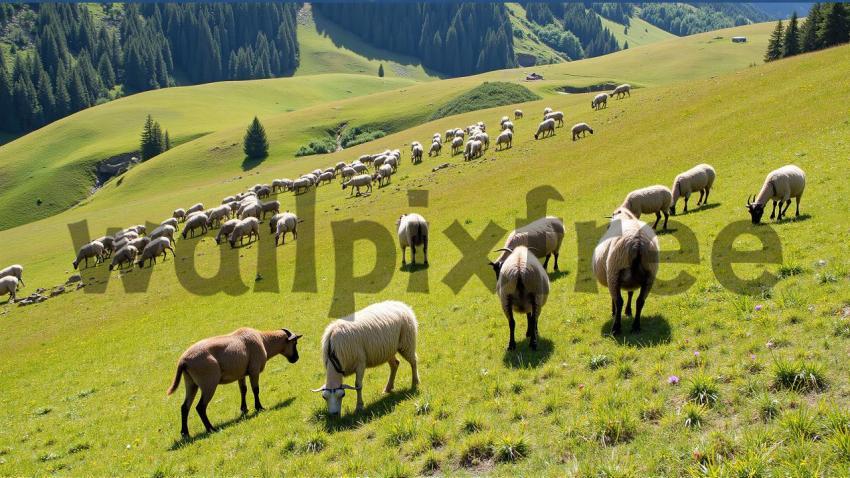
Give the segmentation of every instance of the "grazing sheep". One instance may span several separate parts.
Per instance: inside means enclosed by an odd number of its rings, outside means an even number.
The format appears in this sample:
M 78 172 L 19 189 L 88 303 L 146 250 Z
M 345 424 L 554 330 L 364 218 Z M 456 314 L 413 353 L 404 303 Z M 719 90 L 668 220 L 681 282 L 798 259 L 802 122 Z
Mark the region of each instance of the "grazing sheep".
M 373 157 L 374 156 L 366 154 L 368 155 L 361 155 L 358 159 L 358 161 L 365 164 L 371 162 L 373 159 Z
M 683 210 L 686 214 L 688 210 L 688 202 L 690 195 L 694 192 L 699 191 L 700 195 L 696 206 L 707 203 L 708 196 L 714 181 L 716 175 L 713 167 L 707 164 L 700 164 L 680 174 L 675 178 L 672 190 L 672 204 L 670 208 L 670 214 L 675 215 L 676 203 L 680 197 L 684 197 L 684 208 Z
M 175 218 L 170 218 L 165 220 L 160 223 L 160 226 L 170 225 L 171 226 L 175 229 L 175 231 L 179 229 L 179 224 L 177 219 Z
M 340 171 L 346 167 L 347 166 L 345 162 L 339 161 L 334 167 L 335 171 Z
M 389 156 L 391 157 L 387 157 L 383 164 L 391 166 L 394 172 L 398 170 L 399 163 L 398 159 L 394 156 Z
M 514 118 L 515 120 L 522 119 L 523 117 L 523 111 L 519 109 L 518 109 L 514 111 Z
M 421 143 L 417 141 L 412 141 L 410 145 L 411 154 L 413 151 L 417 146 L 421 147 Z
M 478 140 L 472 139 L 466 143 L 464 155 L 464 160 L 469 160 L 480 157 L 483 153 L 482 142 Z
M 172 255 L 176 255 L 169 239 L 165 237 L 161 237 L 151 241 L 142 251 L 137 264 L 138 267 L 143 268 L 146 261 L 150 261 L 155 265 L 157 256 L 162 255 L 164 260 L 167 256 L 167 251 L 171 251 Z
M 113 239 L 116 244 L 122 240 L 130 240 L 135 239 L 139 237 L 138 233 L 134 231 L 120 231 L 113 236 Z
M 195 212 L 203 211 L 205 209 L 203 203 L 197 203 L 186 210 L 186 214 L 187 216 L 192 213 Z
M 317 178 L 322 174 L 323 170 L 319 169 L 316 169 L 312 171 L 311 174 L 317 177 Z
M 265 202 L 260 204 L 262 218 L 264 219 L 267 212 L 271 212 L 275 214 L 278 214 L 280 210 L 280 202 L 276 200 L 272 201 Z
M 208 218 L 210 225 L 220 225 L 223 220 L 229 219 L 232 211 L 229 205 L 221 205 L 209 211 Z
M 424 254 L 424 264 L 428 266 L 428 223 L 421 215 L 414 213 L 402 214 L 396 224 L 398 228 L 397 232 L 400 246 L 402 251 L 402 265 L 406 265 L 406 249 L 410 246 L 412 256 L 411 263 L 415 265 L 415 255 L 416 247 L 421 246 Z
M 169 224 L 165 224 L 167 225 L 162 225 L 153 230 L 151 234 L 148 236 L 151 240 L 155 239 L 159 237 L 167 237 L 173 241 L 176 230 L 174 227 Z
M 208 433 L 216 431 L 208 419 L 206 411 L 218 385 L 238 381 L 241 395 L 240 409 L 243 415 L 249 412 L 246 401 L 247 388 L 245 377 L 249 377 L 254 398 L 254 407 L 257 411 L 264 410 L 260 400 L 259 377 L 269 360 L 280 354 L 293 364 L 298 361 L 297 341 L 302 336 L 285 329 L 269 331 L 260 331 L 250 328 L 241 328 L 228 335 L 208 338 L 196 343 L 187 349 L 180 357 L 173 382 L 167 391 L 167 395 L 171 395 L 176 389 L 183 377 L 185 385 L 185 397 L 181 409 L 181 436 L 189 437 L 187 422 L 189 413 L 197 391 L 201 390 L 201 397 L 196 410 Z
M 377 181 L 380 188 L 381 187 L 390 183 L 390 179 L 394 172 L 391 165 L 383 164 L 379 169 L 373 176 L 373 181 Z
M 414 312 L 408 305 L 397 301 L 385 301 L 371 305 L 344 318 L 333 321 L 325 330 L 322 339 L 322 361 L 326 371 L 325 385 L 313 392 L 320 392 L 327 403 L 329 415 L 336 416 L 341 415 L 342 401 L 346 390 L 355 390 L 357 394 L 356 412 L 361 412 L 364 408 L 362 396 L 363 378 L 366 368 L 372 368 L 387 363 L 390 367 L 390 376 L 383 392 L 390 393 L 394 388 L 394 382 L 399 363 L 395 353 L 399 353 L 412 367 L 412 388 L 416 389 L 419 384 L 416 349 L 418 325 Z M 354 387 L 343 383 L 344 377 L 356 374 Z
M 594 110 L 598 110 L 601 108 L 607 108 L 607 100 L 609 96 L 607 93 L 601 93 L 596 95 L 592 101 L 592 107 Z
M 461 152 L 462 147 L 463 149 L 464 142 L 462 137 L 455 137 L 452 141 L 452 154 L 453 156 Z
M 331 170 L 330 172 L 326 171 L 320 175 L 318 180 L 320 185 L 323 181 L 326 185 L 327 184 L 331 183 L 334 178 L 334 174 Z
M 22 276 L 23 270 L 23 266 L 16 264 L 0 270 L 0 278 L 7 277 L 11 276 L 17 278 L 21 286 L 25 286 Z
M 489 142 L 490 144 L 489 135 L 484 132 L 480 132 L 476 134 L 471 138 L 473 139 L 481 142 L 483 146 L 483 149 L 489 149 Z M 506 130 L 509 131 L 511 130 Z
M 117 265 L 120 270 L 125 263 L 132 268 L 132 265 L 138 254 L 138 249 L 132 245 L 127 245 L 115 253 L 109 266 L 109 270 L 112 271 Z
M 305 192 L 309 190 L 312 185 L 312 181 L 307 178 L 300 178 L 293 181 L 292 187 L 292 191 L 297 195 L 300 191 Z
M 322 174 L 330 173 L 332 179 L 335 178 L 337 169 L 334 167 L 329 167 L 325 168 Z M 322 179 L 322 175 L 320 175 L 320 182 Z
M 438 141 L 434 141 L 436 142 L 433 142 L 430 148 L 428 153 L 429 157 L 434 156 L 439 156 L 441 152 L 442 145 L 443 144 Z
M 191 237 L 194 238 L 196 229 L 201 229 L 201 234 L 205 234 L 208 230 L 209 226 L 209 221 L 207 216 L 203 214 L 199 214 L 191 217 L 186 221 L 182 234 L 182 238 L 185 240 L 191 231 Z
M 341 170 L 341 174 L 340 174 L 342 181 L 344 181 L 348 178 L 350 178 L 356 175 L 357 171 L 353 168 L 347 166 Z M 365 165 L 364 168 L 365 170 Z
M 571 130 L 572 134 L 572 140 L 576 141 L 580 134 L 582 137 L 586 135 L 587 132 L 590 132 L 591 136 L 594 132 L 593 129 L 586 123 L 578 123 L 573 126 Z
M 505 130 L 500 133 L 496 139 L 497 151 L 501 149 L 501 146 L 506 145 L 506 149 L 512 147 L 512 140 L 513 132 L 510 130 Z
M 121 248 L 132 246 L 138 250 L 142 250 L 151 242 L 151 238 L 147 237 L 141 237 L 131 241 L 126 245 Z
M 454 129 L 450 129 L 446 130 L 445 135 L 443 142 L 447 143 L 454 139 L 454 135 L 455 131 Z
M 546 115 L 545 119 L 552 119 L 556 121 L 558 126 L 563 126 L 564 122 L 563 120 L 564 116 L 564 113 L 560 111 L 556 111 Z
M 122 232 L 126 234 L 131 233 L 135 233 L 139 236 L 145 235 L 146 231 L 146 227 L 143 225 L 136 225 L 124 229 Z
M 506 130 L 510 130 L 512 131 L 514 130 L 514 126 L 512 122 L 510 121 L 506 121 L 508 122 L 505 122 L 501 125 L 502 129 L 502 131 Z
M 627 95 L 630 96 L 630 90 L 631 88 L 629 84 L 623 84 L 618 86 L 611 92 L 610 96 L 617 95 L 618 100 L 622 97 Z
M 231 203 L 232 202 L 236 201 L 236 197 L 234 196 L 228 196 L 223 199 L 222 199 L 221 203 L 222 205 Z M 274 181 L 273 184 L 274 186 Z
M 93 241 L 82 246 L 79 250 L 76 258 L 73 262 L 74 269 L 77 269 L 81 261 L 85 260 L 86 267 L 88 268 L 88 258 L 96 258 L 96 264 L 102 262 L 104 258 L 104 248 L 103 244 L 97 241 Z
M 247 236 L 249 244 L 254 236 L 259 240 L 259 220 L 255 217 L 248 217 L 241 220 L 234 228 L 229 237 L 229 242 L 232 248 L 236 248 L 237 239 L 242 246 L 244 237 Z
M 240 223 L 240 219 L 232 219 L 223 223 L 217 234 L 215 238 L 216 244 L 221 244 L 221 237 L 228 237 L 232 232 L 236 226 Z
M 257 197 L 260 198 L 268 198 L 271 194 L 271 188 L 265 185 L 255 192 L 257 192 Z
M 631 303 L 634 291 L 639 289 L 632 331 L 636 332 L 640 330 L 640 319 L 642 308 L 654 282 L 658 270 L 659 254 L 659 243 L 656 235 L 644 222 L 640 221 L 627 209 L 619 208 L 613 215 L 607 230 L 596 247 L 592 257 L 592 265 L 594 274 L 601 285 L 607 286 L 611 296 L 613 323 L 612 334 L 620 334 L 623 302 L 621 290 L 628 290 L 628 297 L 625 313 L 631 316 Z
M 800 212 L 799 207 L 802 195 L 805 189 L 806 177 L 802 169 L 793 165 L 786 165 L 769 173 L 766 178 L 761 190 L 752 200 L 748 199 L 746 207 L 750 213 L 753 224 L 759 224 L 763 215 L 765 206 L 769 199 L 773 201 L 773 209 L 769 219 L 782 220 L 786 213 L 793 197 L 796 202 L 796 210 L 795 217 L 799 216 Z M 779 214 L 776 218 L 776 207 L 779 203 Z M 785 208 L 781 206 L 785 201 Z
M 507 116 L 502 116 L 500 120 L 500 125 L 502 126 L 506 123 L 510 121 L 509 117 Z
M 411 161 L 413 164 L 417 164 L 421 162 L 423 158 L 424 151 L 423 147 L 418 143 L 412 150 Z M 433 150 L 433 145 L 432 148 Z M 430 157 L 430 152 L 429 155 Z
M 510 253 L 506 250 L 512 250 L 519 246 L 525 246 L 538 258 L 545 258 L 543 264 L 544 271 L 547 267 L 550 257 L 554 255 L 554 270 L 559 271 L 558 263 L 559 253 L 565 234 L 565 228 L 561 219 L 553 216 L 546 216 L 513 231 L 509 235 L 504 244 L 503 251 L 499 258 L 490 263 L 497 275 L 502 264 Z
M 539 124 L 537 132 L 534 135 L 535 140 L 541 138 L 545 138 L 548 132 L 550 137 L 555 135 L 555 119 L 547 119 Z
M 550 282 L 545 270 L 536 257 L 524 246 L 518 246 L 513 249 L 499 249 L 509 254 L 497 271 L 497 281 L 496 290 L 500 300 L 503 311 L 508 320 L 510 333 L 508 350 L 516 350 L 516 345 L 514 332 L 515 328 L 514 311 L 527 314 L 527 329 L 526 336 L 530 338 L 530 348 L 536 351 L 539 337 L 538 322 L 541 310 L 547 300 L 550 287 Z
M 281 245 L 285 244 L 285 236 L 287 232 L 291 232 L 294 239 L 297 239 L 297 224 L 300 222 L 296 215 L 287 211 L 280 216 L 275 223 L 276 232 L 275 233 L 275 246 L 277 246 L 279 237 L 281 240 Z
M 653 227 L 654 230 L 657 226 L 663 213 L 664 219 L 663 229 L 667 230 L 667 224 L 669 216 L 669 211 L 672 204 L 672 192 L 666 187 L 662 185 L 655 185 L 630 192 L 626 197 L 620 207 L 629 210 L 638 220 L 642 214 L 656 213 L 656 220 Z
M 353 187 L 351 191 L 350 196 L 354 194 L 354 191 L 356 187 L 356 193 L 358 196 L 361 194 L 360 189 L 362 187 L 366 187 L 368 193 L 372 193 L 372 177 L 367 174 L 362 174 L 354 177 L 347 181 L 343 182 L 342 187 L 343 190 L 350 186 Z
M 103 236 L 95 240 L 102 243 L 104 247 L 104 257 L 111 257 L 112 252 L 116 250 L 114 247 L 116 241 L 114 236 Z
M 545 119 L 547 115 L 553 111 L 554 110 L 550 107 L 546 107 L 543 111 L 543 118 Z
M 0 296 L 8 294 L 9 296 L 8 303 L 14 303 L 16 299 L 16 293 L 19 286 L 19 281 L 17 277 L 11 276 L 8 276 L 0 278 Z
M 383 165 L 386 160 L 389 159 L 387 155 L 380 155 L 376 157 L 375 157 L 372 163 L 373 168 L 376 170 L 382 165 Z
M 273 179 L 271 186 L 272 192 L 281 191 L 286 191 L 291 181 L 287 179 Z
M 352 169 L 358 174 L 362 174 L 369 170 L 368 169 L 366 165 L 361 163 L 356 163 L 351 166 L 351 170 Z
M 456 138 L 459 137 L 463 139 L 465 136 L 465 132 L 460 128 L 456 128 L 455 131 L 454 135 Z

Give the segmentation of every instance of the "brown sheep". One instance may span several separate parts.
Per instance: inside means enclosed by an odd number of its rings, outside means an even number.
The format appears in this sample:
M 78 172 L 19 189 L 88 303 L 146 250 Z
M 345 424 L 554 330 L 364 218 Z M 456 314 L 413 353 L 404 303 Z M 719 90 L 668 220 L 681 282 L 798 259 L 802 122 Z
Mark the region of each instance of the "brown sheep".
M 241 394 L 241 403 L 240 410 L 244 415 L 249 411 L 246 402 L 247 388 L 244 377 L 249 376 L 254 397 L 254 406 L 257 411 L 263 410 L 259 396 L 259 375 L 264 369 L 268 360 L 279 354 L 283 355 L 291 363 L 298 362 L 297 341 L 301 336 L 286 330 L 260 331 L 250 328 L 241 328 L 228 335 L 208 338 L 196 343 L 187 349 L 180 357 L 173 383 L 167 391 L 168 395 L 172 395 L 181 381 L 181 377 L 185 379 L 185 398 L 181 408 L 181 434 L 187 438 L 189 434 L 187 423 L 189 411 L 199 388 L 201 392 L 201 398 L 196 409 L 208 433 L 216 431 L 207 417 L 206 409 L 213 397 L 218 385 L 238 381 Z

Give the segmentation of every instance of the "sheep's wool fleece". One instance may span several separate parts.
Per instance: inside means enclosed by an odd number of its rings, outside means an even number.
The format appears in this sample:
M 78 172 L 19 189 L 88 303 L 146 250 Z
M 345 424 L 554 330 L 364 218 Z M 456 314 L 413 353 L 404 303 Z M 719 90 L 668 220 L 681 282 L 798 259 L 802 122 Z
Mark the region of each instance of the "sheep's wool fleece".
M 537 258 L 524 246 L 519 246 L 511 253 L 502 265 L 497 284 L 497 292 L 502 303 L 503 309 L 506 309 L 508 300 L 510 297 L 514 309 L 520 312 L 531 313 L 530 301 L 528 299 L 533 296 L 539 309 L 546 303 L 548 297 L 550 285 L 548 276 Z
M 612 220 L 607 231 L 594 250 L 592 261 L 594 274 L 600 284 L 608 286 L 610 274 L 617 274 L 622 270 L 629 268 L 639 252 L 640 254 L 642 267 L 654 277 L 658 271 L 658 256 L 659 246 L 657 237 L 652 229 L 643 222 L 627 215 Z

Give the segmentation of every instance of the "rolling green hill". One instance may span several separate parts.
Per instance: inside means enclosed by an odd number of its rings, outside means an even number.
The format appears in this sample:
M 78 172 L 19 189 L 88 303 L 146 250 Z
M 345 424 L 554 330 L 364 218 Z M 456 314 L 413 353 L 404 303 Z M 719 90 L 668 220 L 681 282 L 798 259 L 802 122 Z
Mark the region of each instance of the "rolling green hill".
M 135 150 L 145 114 L 151 113 L 176 140 L 190 141 L 157 159 L 157 163 L 175 167 L 168 158 L 184 158 L 205 164 L 207 152 L 222 159 L 215 164 L 233 173 L 241 167 L 241 148 L 231 146 L 240 141 L 246 125 L 255 113 L 264 121 L 282 121 L 289 116 L 302 119 L 286 130 L 284 142 L 272 137 L 273 161 L 291 157 L 298 148 L 316 136 L 345 122 L 387 123 L 387 131 L 398 131 L 424 121 L 447 100 L 486 81 L 519 81 L 539 93 L 551 95 L 564 86 L 579 87 L 599 83 L 629 81 L 640 87 L 706 77 L 743 68 L 760 60 L 772 25 L 760 24 L 681 38 L 676 38 L 598 58 L 536 68 L 547 80 L 525 83 L 523 70 L 503 70 L 470 77 L 418 84 L 409 79 L 325 75 L 242 82 L 228 82 L 147 92 L 83 111 L 0 147 L 0 162 L 4 167 L 0 174 L 0 228 L 8 228 L 55 214 L 85 199 L 93 184 L 92 168 L 98 162 L 111 156 Z M 751 39 L 747 44 L 731 44 L 727 37 L 743 33 Z M 384 95 L 364 97 L 360 102 L 342 99 L 392 89 Z M 303 111 L 316 104 L 302 116 L 292 114 L 291 110 Z M 335 99 L 342 101 L 338 106 L 321 102 Z M 387 111 L 401 111 L 397 117 L 383 113 Z
M 299 239 L 275 250 L 263 223 L 260 242 L 235 251 L 206 237 L 177 241 L 177 255 L 149 270 L 110 274 L 103 265 L 83 272 L 87 292 L 110 282 L 102 294 L 75 291 L 28 308 L 1 305 L 0 418 L 7 425 L 0 433 L 0 474 L 259 475 L 410 475 L 723 476 L 841 476 L 848 472 L 850 366 L 846 363 L 850 245 L 846 241 L 844 197 L 849 193 L 844 159 L 850 154 L 846 105 L 822 93 L 822 85 L 847 91 L 850 50 L 846 46 L 749 68 L 770 26 L 736 28 L 751 38 L 749 45 L 730 45 L 727 31 L 665 41 L 596 59 L 545 68 L 546 82 L 524 83 L 545 98 L 521 105 L 527 118 L 517 121 L 514 148 L 469 162 L 447 155 L 411 166 L 406 144 L 481 119 L 491 127 L 514 106 L 477 111 L 426 123 L 427 116 L 445 101 L 485 80 L 517 80 L 517 69 L 452 80 L 419 83 L 362 97 L 337 99 L 263 117 L 273 147 L 269 160 L 243 171 L 238 144 L 244 125 L 223 126 L 131 170 L 80 205 L 61 214 L 0 232 L 1 263 L 24 263 L 28 292 L 64 282 L 74 253 L 66 225 L 87 219 L 92 236 L 114 227 L 167 218 L 173 208 L 202 201 L 208 205 L 247 187 L 389 148 L 404 150 L 403 162 L 391 185 L 353 199 L 336 184 L 317 188 L 315 212 L 303 211 Z M 608 294 L 579 292 L 592 283 L 582 272 L 590 252 L 579 246 L 574 222 L 600 225 L 630 189 L 651 184 L 669 184 L 677 173 L 699 162 L 710 162 L 719 172 L 708 206 L 671 220 L 674 231 L 692 230 L 699 248 L 697 264 L 663 264 L 660 277 L 675 284 L 678 272 L 689 272 L 696 282 L 687 292 L 673 295 L 660 284 L 646 304 L 643 333 L 611 339 Z M 549 203 L 549 211 L 568 222 L 560 266 L 540 322 L 541 351 L 531 353 L 522 339 L 517 353 L 504 353 L 507 329 L 484 257 L 489 244 L 471 258 L 485 282 L 474 277 L 456 294 L 444 281 L 463 256 L 449 237 L 458 226 L 497 245 L 504 234 L 485 229 L 491 220 L 507 231 L 526 214 L 525 192 L 549 184 L 567 199 Z M 346 284 L 367 285 L 369 281 L 381 291 L 354 296 L 358 307 L 391 297 L 409 302 L 419 317 L 420 391 L 406 391 L 410 372 L 403 362 L 394 395 L 381 395 L 387 367 L 367 370 L 365 384 L 366 412 L 355 418 L 351 394 L 345 401 L 343 420 L 326 421 L 321 398 L 308 391 L 323 381 L 318 345 L 331 306 L 344 295 Z M 178 441 L 180 395 L 165 398 L 178 355 L 193 341 L 248 325 L 267 329 L 284 327 L 304 333 L 297 365 L 274 358 L 260 378 L 267 411 L 239 418 L 237 386 L 220 386 L 208 412 L 221 432 L 204 436 L 194 411 L 190 416 L 191 441 Z M 751 287 L 744 296 L 722 288 L 711 268 L 719 230 L 742 219 L 742 231 L 775 231 L 783 247 L 781 264 L 739 264 L 734 271 L 750 279 L 766 271 L 785 277 L 773 287 Z M 802 219 L 753 229 L 741 206 L 770 170 L 793 161 L 808 172 Z M 291 159 L 292 151 L 318 129 L 343 122 L 391 124 L 400 132 L 332 155 Z M 400 271 L 392 231 L 399 213 L 419 211 L 431 221 L 430 268 Z M 334 246 L 350 234 L 348 219 L 373 221 L 389 228 L 379 253 L 367 244 L 354 248 L 356 274 L 367 274 L 377 255 L 393 258 L 366 281 L 343 277 Z M 571 82 L 587 85 L 602 80 L 627 80 L 642 88 L 598 113 L 589 109 L 590 94 L 558 95 L 555 89 Z M 546 105 L 565 112 L 568 126 L 546 140 L 532 140 L 538 114 Z M 296 249 L 316 265 L 315 293 L 310 279 L 296 275 Z M 596 134 L 572 143 L 567 127 L 578 120 L 590 122 Z M 428 207 L 408 207 L 409 189 L 428 189 Z M 807 372 L 807 383 L 795 392 L 782 377 Z M 759 249 L 758 241 L 747 233 L 734 244 L 742 250 Z M 125 293 L 120 277 L 136 288 L 151 278 L 148 293 Z M 676 233 L 660 236 L 663 251 L 680 247 Z M 294 196 L 279 194 L 283 209 L 296 210 Z M 221 257 L 231 269 L 215 279 Z M 445 161 L 451 166 L 435 172 L 431 168 Z

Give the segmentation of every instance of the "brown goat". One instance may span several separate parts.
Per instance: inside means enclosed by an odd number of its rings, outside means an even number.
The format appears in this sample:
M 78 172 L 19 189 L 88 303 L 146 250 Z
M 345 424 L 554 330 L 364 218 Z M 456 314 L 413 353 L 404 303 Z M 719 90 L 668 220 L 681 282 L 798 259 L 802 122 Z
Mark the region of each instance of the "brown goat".
M 298 361 L 297 340 L 301 337 L 285 329 L 269 331 L 260 331 L 250 328 L 241 328 L 228 335 L 208 338 L 195 343 L 184 352 L 179 360 L 174 380 L 166 394 L 171 395 L 179 385 L 181 377 L 185 377 L 185 398 L 181 408 L 181 417 L 182 423 L 181 434 L 186 438 L 189 434 L 187 423 L 189 411 L 199 387 L 201 391 L 201 397 L 196 409 L 208 433 L 216 431 L 206 415 L 206 408 L 212 399 L 218 385 L 238 381 L 241 394 L 241 412 L 245 415 L 248 411 L 246 400 L 247 387 L 245 381 L 246 376 L 250 377 L 256 411 L 263 410 L 259 397 L 259 375 L 264 369 L 267 361 L 276 355 L 281 354 L 292 364 Z

